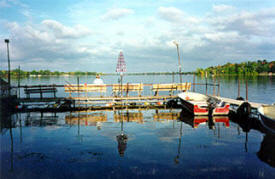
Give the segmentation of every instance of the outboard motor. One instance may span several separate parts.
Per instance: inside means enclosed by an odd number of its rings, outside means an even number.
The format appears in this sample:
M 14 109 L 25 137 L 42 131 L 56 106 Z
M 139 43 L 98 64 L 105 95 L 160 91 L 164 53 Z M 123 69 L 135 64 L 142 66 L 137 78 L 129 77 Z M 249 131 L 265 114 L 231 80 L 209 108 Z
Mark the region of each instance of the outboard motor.
M 251 113 L 251 105 L 247 102 L 243 102 L 239 107 L 237 110 L 237 114 L 239 117 L 248 119 Z

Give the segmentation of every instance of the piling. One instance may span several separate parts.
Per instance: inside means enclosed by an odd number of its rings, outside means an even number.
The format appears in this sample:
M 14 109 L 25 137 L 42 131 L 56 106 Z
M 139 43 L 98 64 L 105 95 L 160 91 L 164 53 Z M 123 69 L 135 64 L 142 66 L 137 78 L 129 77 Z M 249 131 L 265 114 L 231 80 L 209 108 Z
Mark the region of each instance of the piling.
M 214 80 L 213 92 L 213 96 L 215 96 L 216 92 L 216 79 L 214 75 L 213 79 L 214 77 L 213 82 Z
M 20 79 L 21 81 L 20 77 L 21 79 L 20 74 L 21 76 L 20 71 L 20 64 L 18 68 L 19 69 L 18 76 L 18 95 L 20 99 L 20 90 L 19 85 L 20 87 Z
M 240 81 L 238 77 L 238 99 L 240 96 Z
M 246 101 L 248 101 L 248 80 L 246 78 Z
M 220 96 L 220 78 L 218 78 L 218 91 L 217 96 Z
M 208 89 L 207 78 L 207 71 L 206 73 L 205 79 L 206 81 L 206 96 L 207 94 Z
M 195 92 L 195 74 L 193 74 L 193 92 Z

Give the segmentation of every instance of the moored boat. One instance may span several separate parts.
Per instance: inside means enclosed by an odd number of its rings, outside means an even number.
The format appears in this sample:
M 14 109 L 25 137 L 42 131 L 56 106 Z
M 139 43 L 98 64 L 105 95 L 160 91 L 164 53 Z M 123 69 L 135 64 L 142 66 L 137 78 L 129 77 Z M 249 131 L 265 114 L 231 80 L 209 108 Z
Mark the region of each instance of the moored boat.
M 229 104 L 212 97 L 203 94 L 192 92 L 185 92 L 178 94 L 179 98 L 180 98 L 182 103 L 182 107 L 191 113 L 195 115 L 228 115 L 229 111 Z
M 275 105 L 264 105 L 260 107 L 259 106 L 258 111 L 260 115 L 260 120 L 263 126 L 267 131 L 275 134 Z

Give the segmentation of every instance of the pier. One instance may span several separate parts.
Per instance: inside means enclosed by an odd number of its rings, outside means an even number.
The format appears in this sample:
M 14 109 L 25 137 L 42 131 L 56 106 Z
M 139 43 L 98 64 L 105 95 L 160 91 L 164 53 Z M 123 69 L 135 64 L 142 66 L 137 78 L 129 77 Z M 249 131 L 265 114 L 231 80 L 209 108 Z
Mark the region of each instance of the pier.
M 263 105 L 268 105 L 263 103 L 258 103 L 254 102 L 246 101 L 239 100 L 228 98 L 216 96 L 212 96 L 215 97 L 218 99 L 230 104 L 231 105 L 239 106 L 245 102 L 248 102 L 251 106 L 252 108 L 256 109 Z
M 124 108 L 128 109 L 133 108 L 165 108 L 165 105 L 168 101 L 177 97 L 178 96 L 174 93 L 191 90 L 191 83 L 188 82 L 184 83 L 151 84 L 136 83 L 116 84 L 81 84 L 77 84 L 55 85 L 30 85 L 18 86 L 19 90 L 23 88 L 25 95 L 17 99 L 17 102 L 21 104 L 22 108 L 20 110 L 24 111 L 26 110 L 30 110 L 30 106 L 34 111 L 45 110 L 62 110 L 60 111 L 69 110 L 79 110 L 88 109 L 92 110 L 101 109 L 119 109 Z M 57 95 L 58 90 L 62 91 L 63 96 L 61 97 Z
M 232 106 L 241 106 L 244 102 L 248 102 L 253 110 L 265 104 L 252 102 L 245 100 L 237 100 L 220 96 L 220 84 L 186 82 L 182 83 L 152 84 L 135 83 L 117 84 L 103 84 L 99 85 L 95 84 L 77 84 L 72 84 L 58 85 L 54 84 L 48 85 L 24 85 L 16 87 L 20 91 L 23 87 L 25 94 L 21 97 L 17 98 L 17 103 L 23 105 L 22 111 L 26 110 L 28 106 L 32 106 L 32 110 L 48 110 L 52 111 L 81 110 L 90 109 L 88 110 L 120 109 L 143 108 L 166 108 L 167 101 L 177 98 L 177 93 L 187 91 L 191 91 L 191 86 L 195 92 L 195 86 L 202 85 L 206 86 L 205 94 L 209 96 L 228 103 Z M 57 95 L 58 90 L 62 92 L 64 96 L 61 97 Z M 211 87 L 214 93 L 210 95 Z

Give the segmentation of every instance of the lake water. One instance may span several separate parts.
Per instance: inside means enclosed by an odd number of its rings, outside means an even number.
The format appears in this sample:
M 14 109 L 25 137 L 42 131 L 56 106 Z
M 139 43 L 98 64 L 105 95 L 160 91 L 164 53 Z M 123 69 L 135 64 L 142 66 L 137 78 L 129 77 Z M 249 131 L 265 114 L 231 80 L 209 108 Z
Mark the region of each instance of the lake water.
M 179 109 L 160 109 L 162 110 L 95 111 L 54 113 L 23 113 L 2 117 L 1 130 L 1 178 L 150 178 L 166 178 L 170 177 L 177 178 L 196 178 L 200 177 L 215 178 L 275 178 L 275 136 L 263 133 L 254 129 L 246 130 L 243 125 L 237 124 L 227 117 L 221 117 L 212 119 L 188 116 Z M 251 101 L 266 103 L 275 103 L 275 77 L 258 77 L 248 79 L 248 96 Z M 151 76 L 125 76 L 123 81 L 134 83 L 168 83 L 179 80 L 177 75 L 173 79 L 171 75 L 153 75 Z M 76 84 L 76 77 L 51 77 L 47 78 L 34 78 L 22 79 L 21 84 L 65 84 L 65 81 Z M 221 96 L 236 98 L 238 81 L 236 78 L 222 78 L 221 83 Z M 104 83 L 117 83 L 118 76 L 103 76 Z M 92 83 L 94 76 L 82 76 L 79 83 Z M 245 80 L 241 80 L 241 96 L 245 97 Z M 183 81 L 192 82 L 194 76 L 183 76 Z M 205 93 L 205 87 L 197 86 L 196 91 Z M 63 90 L 59 90 L 56 96 L 66 96 Z M 195 82 L 206 82 L 203 78 L 197 77 Z M 152 92 L 146 88 L 143 95 L 148 95 Z M 208 93 L 212 94 L 212 88 L 208 87 Z M 212 80 L 208 78 L 208 84 Z

